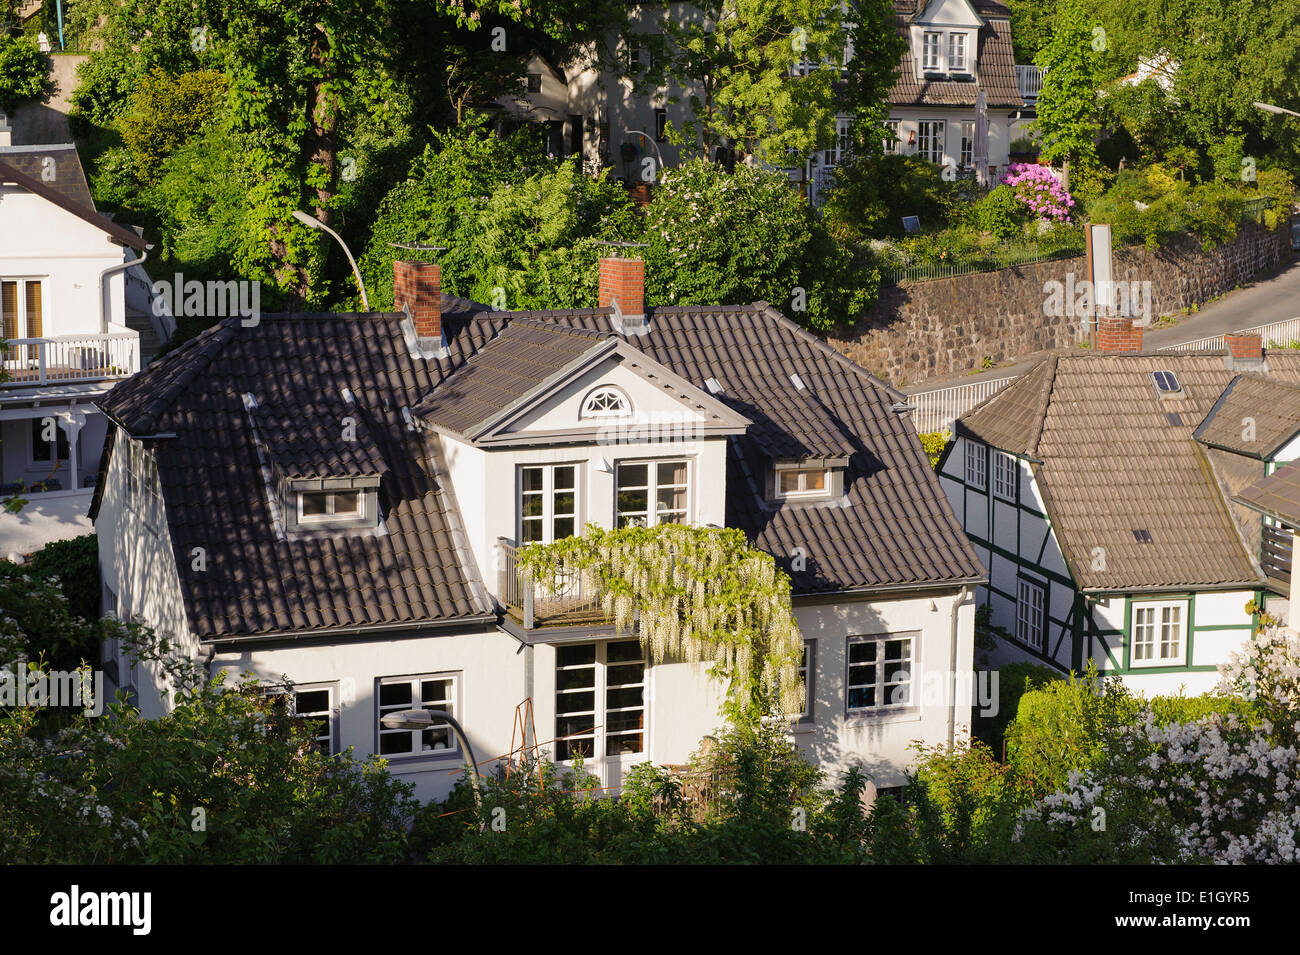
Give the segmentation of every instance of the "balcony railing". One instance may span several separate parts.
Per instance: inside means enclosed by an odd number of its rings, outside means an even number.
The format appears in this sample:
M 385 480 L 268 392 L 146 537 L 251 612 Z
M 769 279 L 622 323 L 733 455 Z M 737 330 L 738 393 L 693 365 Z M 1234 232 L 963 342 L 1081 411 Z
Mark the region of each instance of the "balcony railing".
M 1293 538 L 1291 532 L 1285 529 L 1265 524 L 1262 530 L 1262 543 L 1261 564 L 1268 577 L 1286 583 L 1290 582 L 1292 567 Z
M 140 349 L 139 334 L 134 329 L 104 334 L 12 339 L 0 354 L 0 364 L 9 379 L 0 383 L 0 387 L 19 387 L 67 382 L 85 382 L 128 377 L 140 371 Z
M 579 626 L 603 623 L 605 619 L 598 590 L 590 586 L 576 569 L 562 574 L 554 582 L 533 581 L 517 562 L 518 549 L 504 538 L 499 538 L 497 550 L 498 585 L 497 598 L 507 611 L 527 629 L 549 626 Z
M 1043 71 L 1038 67 L 1033 65 L 1022 65 L 1016 64 L 1015 68 L 1019 92 L 1022 98 L 1027 101 L 1037 100 L 1042 88 Z

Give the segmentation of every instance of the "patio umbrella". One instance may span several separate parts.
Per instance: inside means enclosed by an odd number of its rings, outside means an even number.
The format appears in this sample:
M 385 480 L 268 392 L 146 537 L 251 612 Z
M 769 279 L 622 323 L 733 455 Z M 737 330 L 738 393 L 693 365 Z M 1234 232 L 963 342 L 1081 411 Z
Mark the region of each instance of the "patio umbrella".
M 987 108 L 987 98 L 985 93 L 982 89 L 977 95 L 973 151 L 973 160 L 979 185 L 983 187 L 989 186 L 988 139 L 989 130 Z

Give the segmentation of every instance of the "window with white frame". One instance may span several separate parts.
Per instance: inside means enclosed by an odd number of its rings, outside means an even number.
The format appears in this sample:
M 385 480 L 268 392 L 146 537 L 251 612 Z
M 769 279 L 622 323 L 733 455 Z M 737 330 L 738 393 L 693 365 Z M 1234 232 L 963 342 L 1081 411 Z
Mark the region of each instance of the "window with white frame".
M 935 164 L 943 164 L 944 155 L 945 121 L 923 120 L 918 122 L 917 151 L 919 156 Z
M 519 537 L 521 545 L 532 543 L 551 543 L 574 535 L 577 531 L 577 466 L 573 464 L 561 465 L 524 466 L 520 468 Z
M 830 471 L 824 468 L 812 468 L 810 469 L 778 469 L 775 473 L 775 495 L 777 499 L 826 496 L 830 491 Z
M 1016 637 L 1023 643 L 1036 649 L 1042 649 L 1045 620 L 1045 587 L 1021 577 L 1018 581 L 1017 610 L 1017 622 Z
M 900 121 L 896 120 L 889 120 L 885 122 L 886 135 L 883 144 L 885 154 L 898 154 L 901 149 L 901 141 L 899 135 Z
M 69 460 L 70 448 L 66 433 L 53 415 L 31 420 L 31 460 L 33 464 L 58 462 L 63 463 Z M 78 433 L 78 448 L 80 448 L 80 433 Z
M 365 517 L 364 495 L 358 490 L 335 490 L 333 491 L 302 491 L 298 493 L 298 522 L 304 524 L 359 520 Z
M 593 643 L 560 645 L 556 647 L 556 760 L 567 761 L 579 755 L 585 760 L 645 753 L 646 702 L 645 695 L 647 660 L 638 639 Z
M 968 439 L 965 442 L 965 484 L 980 490 L 985 490 L 987 477 L 986 466 L 986 446 Z
M 961 137 L 959 157 L 959 165 L 965 168 L 973 167 L 974 127 L 974 122 L 962 122 L 960 129 Z
M 1185 633 L 1186 601 L 1158 601 L 1133 604 L 1133 613 L 1131 652 L 1131 665 L 1135 667 L 1183 664 L 1185 657 Z
M 797 719 L 802 722 L 812 721 L 814 714 L 815 651 L 816 640 L 803 640 L 802 653 L 798 671 L 800 680 L 805 690 L 804 705 L 802 712 L 798 715 Z
M 146 524 L 154 528 L 161 519 L 162 501 L 160 484 L 154 451 L 146 447 L 142 441 L 130 439 L 126 451 L 128 494 L 129 506 L 141 515 Z
M 1017 476 L 1017 462 L 1015 457 L 1002 452 L 993 451 L 992 455 L 994 460 L 993 487 L 994 495 L 1000 499 L 1012 502 L 1016 502 Z
M 311 731 L 315 745 L 326 757 L 338 753 L 336 719 L 335 684 L 318 685 L 294 685 L 290 691 L 280 687 L 269 687 L 266 692 L 274 701 L 288 708 L 288 714 L 306 725 Z
M 966 72 L 968 68 L 967 61 L 967 35 L 962 32 L 949 32 L 948 37 L 948 70 L 952 72 Z
M 845 118 L 837 118 L 836 137 L 832 147 L 823 151 L 823 164 L 828 167 L 838 166 L 847 158 L 851 142 L 851 130 L 852 120 Z
M 379 755 L 388 756 L 415 755 L 431 755 L 442 756 L 455 754 L 460 749 L 449 724 L 443 722 L 426 729 L 392 729 L 385 727 L 382 721 L 384 716 L 405 710 L 420 709 L 443 711 L 454 717 L 458 708 L 457 693 L 458 676 L 453 675 L 429 675 L 404 677 L 388 677 L 379 679 L 376 713 Z
M 42 279 L 0 279 L 0 337 L 7 341 L 18 339 L 43 337 L 44 300 Z M 13 361 L 22 362 L 38 360 L 38 346 L 11 346 L 4 356 L 7 363 Z
M 631 413 L 630 403 L 625 393 L 613 386 L 599 386 L 588 393 L 583 401 L 580 412 L 581 418 L 626 416 Z
M 938 72 L 941 68 L 941 55 L 942 33 L 938 32 L 925 32 L 923 36 L 922 69 L 926 72 Z
M 847 709 L 849 713 L 909 706 L 913 701 L 914 658 L 916 634 L 882 634 L 850 637 L 848 643 L 846 693 Z
M 688 462 L 684 460 L 653 460 L 649 461 L 619 461 L 616 468 L 616 526 L 620 528 L 631 526 L 653 526 L 664 523 L 684 523 L 688 521 L 689 497 Z

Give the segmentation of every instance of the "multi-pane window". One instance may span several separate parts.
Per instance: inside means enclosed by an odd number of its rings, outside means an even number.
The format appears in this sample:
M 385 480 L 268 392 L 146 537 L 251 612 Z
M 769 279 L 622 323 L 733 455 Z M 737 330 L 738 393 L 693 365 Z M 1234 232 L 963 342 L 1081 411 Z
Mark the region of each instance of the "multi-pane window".
M 986 490 L 986 446 L 967 439 L 965 443 L 965 482 L 972 487 L 981 490 Z
M 299 522 L 308 523 L 355 519 L 364 517 L 363 495 L 358 491 L 350 490 L 341 491 L 299 492 Z
M 520 544 L 537 543 L 549 543 L 573 536 L 577 530 L 577 465 L 563 465 L 528 466 L 520 468 Z
M 1135 604 L 1133 613 L 1132 648 L 1132 666 L 1177 665 L 1184 661 L 1184 602 L 1156 602 L 1144 604 Z
M 638 639 L 597 643 L 561 645 L 556 648 L 556 758 L 561 761 L 580 756 L 587 760 L 645 752 L 645 709 L 646 658 Z
M 1036 649 L 1042 649 L 1045 617 L 1045 588 L 1021 577 L 1018 583 L 1016 637 L 1023 643 Z
M 918 122 L 918 155 L 935 164 L 942 164 L 944 157 L 944 145 L 945 125 L 944 121 L 923 120 Z
M 912 635 L 887 634 L 849 638 L 846 691 L 848 711 L 852 711 L 907 706 L 913 702 L 913 656 L 916 638 Z
M 974 122 L 962 122 L 960 127 L 961 135 L 959 159 L 959 164 L 964 168 L 969 168 L 973 166 L 974 143 Z
M 926 32 L 923 36 L 922 66 L 924 71 L 929 72 L 940 71 L 940 66 L 942 34 L 938 32 Z
M 154 452 L 138 440 L 129 440 L 126 453 L 128 488 L 128 498 L 131 507 L 141 515 L 147 525 L 155 528 L 160 521 L 162 513 L 162 496 Z
M 798 673 L 805 692 L 803 711 L 797 716 L 800 721 L 808 721 L 812 719 L 814 714 L 814 685 L 815 661 L 815 640 L 804 640 L 803 647 Z
M 991 452 L 994 460 L 993 489 L 995 496 L 1004 500 L 1014 502 L 1016 498 L 1017 463 L 1015 457 L 1001 452 Z
M 282 688 L 269 688 L 266 692 L 274 704 L 286 708 L 289 715 L 297 719 L 310 729 L 316 747 L 327 757 L 337 752 L 335 725 L 334 685 L 319 686 L 295 686 L 290 692 Z
M 621 528 L 631 526 L 653 526 L 664 523 L 683 523 L 687 521 L 689 492 L 688 475 L 688 464 L 685 460 L 662 461 L 619 462 L 616 471 L 616 526 Z
M 885 122 L 886 134 L 883 144 L 885 154 L 896 154 L 900 152 L 901 142 L 899 136 L 899 131 L 900 121 L 896 120 L 889 120 Z
M 16 279 L 12 280 L 0 280 L 0 339 L 8 341 L 26 338 L 39 338 L 43 336 L 43 287 L 40 279 Z M 2 356 L 5 364 L 13 366 L 31 365 L 39 360 L 39 345 L 11 346 Z
M 952 72 L 967 72 L 967 34 L 958 32 L 953 32 L 948 34 L 948 69 Z
M 851 143 L 851 129 L 852 119 L 838 118 L 837 123 L 836 137 L 832 147 L 823 151 L 823 165 L 830 167 L 837 166 L 846 159 Z
M 830 486 L 829 471 L 821 468 L 812 469 L 784 469 L 776 471 L 776 494 L 777 498 L 800 497 L 815 497 L 827 494 Z
M 456 710 L 456 676 L 425 676 L 382 678 L 378 687 L 377 720 L 380 755 L 428 754 L 447 755 L 458 749 L 457 742 L 449 724 L 440 723 L 424 730 L 392 729 L 384 726 L 382 720 L 385 715 L 405 710 L 420 709 L 443 711 L 454 717 Z
M 592 390 L 584 399 L 580 413 L 580 418 L 623 416 L 631 413 L 630 405 L 625 394 L 616 388 L 604 386 Z

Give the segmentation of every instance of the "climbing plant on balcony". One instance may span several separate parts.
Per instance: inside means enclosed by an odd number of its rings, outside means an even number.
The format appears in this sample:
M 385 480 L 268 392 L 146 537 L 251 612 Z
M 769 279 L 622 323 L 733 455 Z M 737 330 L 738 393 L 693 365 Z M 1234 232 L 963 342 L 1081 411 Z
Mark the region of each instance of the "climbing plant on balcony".
M 634 629 L 656 664 L 666 659 L 712 663 L 710 674 L 728 685 L 723 715 L 739 722 L 749 722 L 768 713 L 792 714 L 802 711 L 804 690 L 798 673 L 803 641 L 792 612 L 790 579 L 768 554 L 751 546 L 739 529 L 666 524 L 653 527 L 632 527 L 610 530 L 589 524 L 582 536 L 527 547 L 519 554 L 519 564 L 543 589 L 576 572 L 602 595 L 603 612 L 619 631 Z

